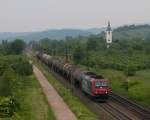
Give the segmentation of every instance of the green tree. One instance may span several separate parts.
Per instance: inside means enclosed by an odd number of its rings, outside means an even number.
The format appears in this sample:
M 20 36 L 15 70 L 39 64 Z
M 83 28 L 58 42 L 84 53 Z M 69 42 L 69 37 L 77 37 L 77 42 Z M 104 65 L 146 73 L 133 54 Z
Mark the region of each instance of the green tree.
M 85 58 L 86 54 L 84 48 L 80 46 L 78 46 L 74 49 L 73 58 L 74 62 L 77 64 L 82 63 Z
M 18 39 L 14 40 L 14 41 L 10 43 L 10 52 L 14 54 L 21 54 L 23 51 L 25 47 L 25 42 L 24 41 L 20 39 Z
M 0 96 L 12 96 L 12 90 L 14 86 L 14 84 L 16 81 L 16 75 L 12 68 L 10 68 L 10 67 L 6 69 L 3 74 L 0 80 Z
M 32 73 L 32 66 L 29 62 L 29 60 L 28 62 L 25 58 L 21 58 L 19 59 L 14 63 L 13 63 L 12 67 L 15 71 L 17 73 L 24 76 L 25 75 L 31 75 Z
M 98 42 L 97 42 L 96 38 L 90 37 L 92 38 L 89 38 L 86 44 L 86 45 L 87 48 L 85 48 L 89 51 L 94 51 L 98 50 L 99 46 Z
M 128 76 L 134 76 L 136 73 L 135 67 L 131 65 L 129 66 L 127 65 L 125 70 L 124 71 L 125 75 Z

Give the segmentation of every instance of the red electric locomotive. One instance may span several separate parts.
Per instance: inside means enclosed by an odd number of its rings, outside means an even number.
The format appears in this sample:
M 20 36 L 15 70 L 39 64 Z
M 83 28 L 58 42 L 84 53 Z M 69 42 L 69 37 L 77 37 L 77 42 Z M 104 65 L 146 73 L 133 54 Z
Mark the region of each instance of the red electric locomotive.
M 83 91 L 90 95 L 91 96 L 96 99 L 103 100 L 107 99 L 109 95 L 108 95 L 111 91 L 110 87 L 109 86 L 107 81 L 100 75 L 96 75 L 95 73 L 89 72 L 85 72 L 81 75 L 82 85 L 82 89 L 81 87 L 82 91 Z

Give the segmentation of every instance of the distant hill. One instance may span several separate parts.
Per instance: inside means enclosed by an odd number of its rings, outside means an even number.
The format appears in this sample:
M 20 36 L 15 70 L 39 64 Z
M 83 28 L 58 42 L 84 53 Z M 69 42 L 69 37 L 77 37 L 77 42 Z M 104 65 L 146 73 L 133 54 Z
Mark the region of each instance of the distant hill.
M 24 39 L 25 41 L 38 40 L 45 38 L 55 39 L 57 40 L 61 40 L 65 39 L 66 36 L 78 37 L 79 36 L 84 36 L 86 37 L 91 35 L 91 34 L 100 36 L 100 35 L 104 36 L 104 30 L 105 32 L 106 28 L 92 28 L 90 29 L 83 30 L 79 29 L 57 29 L 47 30 L 39 32 L 18 32 L 14 33 L 8 32 L 0 33 L 0 41 L 5 39 L 12 40 L 18 38 Z M 150 25 L 127 25 L 125 26 L 120 27 L 116 28 L 113 28 L 113 40 L 118 40 L 129 39 L 136 38 L 149 39 L 150 41 Z
M 48 30 L 40 32 L 36 32 L 32 34 L 20 37 L 22 38 L 22 39 L 30 41 L 31 40 L 39 40 L 43 38 L 47 38 L 54 39 L 58 40 L 65 39 L 66 36 L 70 36 L 74 37 L 81 36 L 88 36 L 92 34 L 93 33 L 91 33 L 87 31 L 76 29 L 63 29 L 59 30 Z
M 18 38 L 24 39 L 25 41 L 38 40 L 42 39 L 43 38 L 47 38 L 60 40 L 61 39 L 65 39 L 66 36 L 78 37 L 79 36 L 88 36 L 92 34 L 102 33 L 100 32 L 103 30 L 99 29 L 90 29 L 86 30 L 74 29 L 55 29 L 57 30 L 53 29 L 55 30 L 47 30 L 39 32 L 33 32 L 17 33 L 10 33 L 12 32 L 6 33 L 0 33 L 0 41 L 4 39 L 12 40 Z
M 128 39 L 139 38 L 147 40 L 148 39 L 149 41 L 150 37 L 150 25 L 130 25 L 128 26 L 119 27 L 119 28 L 113 30 L 113 39 L 116 40 Z
M 30 34 L 27 32 L 14 32 L 16 33 L 8 32 L 0 32 L 0 40 L 4 39 L 13 38 L 21 36 L 24 36 Z
M 85 30 L 93 34 L 99 34 L 107 29 L 105 28 L 93 28 Z

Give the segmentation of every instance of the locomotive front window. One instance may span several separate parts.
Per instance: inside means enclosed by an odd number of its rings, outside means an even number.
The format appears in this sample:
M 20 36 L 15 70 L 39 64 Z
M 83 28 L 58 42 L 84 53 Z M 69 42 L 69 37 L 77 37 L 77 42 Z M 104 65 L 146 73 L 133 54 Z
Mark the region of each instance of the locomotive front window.
M 105 82 L 95 82 L 95 86 L 96 88 L 103 87 L 107 87 L 107 83 Z

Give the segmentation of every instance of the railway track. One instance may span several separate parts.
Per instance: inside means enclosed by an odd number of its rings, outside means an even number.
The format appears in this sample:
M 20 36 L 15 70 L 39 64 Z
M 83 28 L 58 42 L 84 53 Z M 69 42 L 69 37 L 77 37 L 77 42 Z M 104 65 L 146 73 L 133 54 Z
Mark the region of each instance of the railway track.
M 102 111 L 106 111 L 113 116 L 113 118 L 120 120 L 150 120 L 150 113 L 149 109 L 146 109 L 136 104 L 117 94 L 113 92 L 110 95 L 111 99 L 111 103 L 109 100 L 107 103 L 98 103 L 94 102 L 91 100 L 86 96 L 82 95 L 80 90 L 77 88 L 71 85 L 70 84 L 70 83 L 66 81 L 64 77 L 61 76 L 57 73 L 49 69 L 45 64 L 41 62 L 44 66 L 50 73 L 54 75 L 55 78 L 59 80 L 62 84 L 68 88 L 69 88 L 73 89 L 74 92 L 72 93 L 79 97 L 79 99 L 87 105 L 90 109 L 96 113 L 98 117 L 104 120 L 108 120 L 108 118 L 106 117 L 102 117 L 104 116 Z M 121 106 L 123 106 L 125 110 L 121 109 L 117 109 Z M 112 104 L 113 102 L 117 103 L 117 106 Z M 101 112 L 101 113 L 99 112 L 100 110 Z M 128 109 L 128 113 L 127 111 Z
M 118 102 L 125 107 L 127 107 L 131 112 L 136 113 L 136 115 L 140 117 L 142 120 L 150 120 L 150 110 L 143 107 L 131 101 L 126 98 L 121 96 L 116 93 L 112 92 L 110 95 L 112 99 Z
M 108 112 L 114 117 L 119 120 L 132 120 L 130 117 L 123 113 L 123 111 L 121 111 L 116 108 L 112 105 L 108 103 L 102 103 L 104 104 L 99 104 L 100 106 Z

